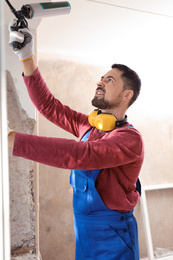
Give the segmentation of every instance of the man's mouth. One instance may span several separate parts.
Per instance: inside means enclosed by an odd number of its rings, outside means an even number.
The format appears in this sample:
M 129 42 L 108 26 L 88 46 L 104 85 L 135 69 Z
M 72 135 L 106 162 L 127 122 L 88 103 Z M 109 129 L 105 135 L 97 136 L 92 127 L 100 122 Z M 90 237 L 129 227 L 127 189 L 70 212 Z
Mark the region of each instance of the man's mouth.
M 96 93 L 95 93 L 97 96 L 102 95 L 106 94 L 105 93 L 105 91 L 101 88 L 100 87 L 96 89 Z

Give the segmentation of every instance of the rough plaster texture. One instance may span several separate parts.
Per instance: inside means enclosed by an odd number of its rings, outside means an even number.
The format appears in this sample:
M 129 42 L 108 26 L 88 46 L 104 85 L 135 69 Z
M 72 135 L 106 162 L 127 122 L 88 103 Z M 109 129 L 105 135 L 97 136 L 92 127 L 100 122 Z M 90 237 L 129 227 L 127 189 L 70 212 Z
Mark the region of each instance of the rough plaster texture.
M 26 253 L 28 254 L 23 254 L 19 256 L 13 256 L 12 255 L 11 260 L 37 260 L 37 258 L 38 260 L 37 255 L 32 255 L 34 254 Z
M 10 183 L 10 214 L 11 236 L 11 251 L 28 248 L 33 248 L 33 252 L 37 251 L 36 250 L 35 223 L 35 212 L 34 189 L 34 176 L 33 163 L 29 161 L 24 160 L 21 158 L 13 157 L 9 151 L 9 161 Z M 8 116 L 9 128 L 13 129 L 18 132 L 22 132 L 32 134 L 34 130 L 35 120 L 28 117 L 26 112 L 22 108 L 19 101 L 18 95 L 15 88 L 15 85 L 11 76 L 10 72 L 7 71 L 7 96 Z M 30 258 L 25 259 L 34 259 L 35 255 L 30 254 Z
M 41 165 L 40 166 L 40 249 L 44 260 L 58 260 L 56 259 L 70 260 L 74 260 L 74 243 L 71 188 L 69 184 L 69 171 Z M 53 94 L 60 99 L 62 103 L 66 104 L 75 109 L 88 114 L 92 109 L 91 105 L 91 100 L 94 94 L 96 83 L 107 69 L 82 64 L 75 62 L 71 62 L 55 59 L 45 59 L 39 60 L 39 66 L 44 78 Z M 172 163 L 173 143 L 173 120 L 170 118 L 162 118 L 162 122 L 150 120 L 149 115 L 147 121 L 142 119 L 146 117 L 145 108 L 143 114 L 138 115 L 138 113 L 131 114 L 130 122 L 142 133 L 145 145 L 145 160 L 140 176 L 142 185 L 152 185 L 173 182 L 173 167 Z M 172 198 L 172 190 L 167 191 L 159 191 L 147 192 L 147 202 L 151 228 L 154 249 L 156 253 L 157 248 L 162 248 L 168 250 L 172 250 L 173 233 L 168 231 L 173 230 L 173 223 L 172 221 L 173 211 L 170 207 Z M 38 115 L 38 120 L 40 135 L 67 138 L 74 138 L 72 136 L 52 124 L 40 115 Z M 147 252 L 144 228 L 140 205 L 139 202 L 134 211 L 136 216 L 139 228 L 139 234 L 140 254 L 141 258 L 147 257 Z

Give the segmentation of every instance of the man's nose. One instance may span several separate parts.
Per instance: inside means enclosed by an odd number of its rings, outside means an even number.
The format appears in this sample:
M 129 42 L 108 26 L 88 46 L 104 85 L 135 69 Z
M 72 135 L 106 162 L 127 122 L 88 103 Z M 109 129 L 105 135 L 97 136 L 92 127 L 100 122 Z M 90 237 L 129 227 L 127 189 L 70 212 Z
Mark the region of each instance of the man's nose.
M 105 85 L 103 81 L 104 80 L 101 80 L 98 82 L 97 83 L 98 88 L 100 85 L 100 87 L 104 87 Z

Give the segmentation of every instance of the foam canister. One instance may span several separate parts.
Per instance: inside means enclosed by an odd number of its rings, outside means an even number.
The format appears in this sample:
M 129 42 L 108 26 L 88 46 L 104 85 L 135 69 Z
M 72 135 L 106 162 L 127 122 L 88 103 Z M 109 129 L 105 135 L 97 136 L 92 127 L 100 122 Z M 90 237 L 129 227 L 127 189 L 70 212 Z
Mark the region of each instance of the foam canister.
M 65 1 L 63 2 L 51 2 L 39 3 L 26 5 L 30 10 L 29 17 L 26 17 L 30 19 L 34 17 L 44 17 L 60 15 L 67 14 L 71 11 L 71 7 L 69 3 L 70 2 Z

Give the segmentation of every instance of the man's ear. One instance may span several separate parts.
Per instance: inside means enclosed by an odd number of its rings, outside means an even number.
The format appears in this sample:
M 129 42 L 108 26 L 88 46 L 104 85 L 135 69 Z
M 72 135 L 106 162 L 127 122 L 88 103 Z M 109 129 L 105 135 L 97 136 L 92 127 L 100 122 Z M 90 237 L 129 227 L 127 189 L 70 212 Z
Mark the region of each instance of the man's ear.
M 124 91 L 123 100 L 126 101 L 130 101 L 133 96 L 134 93 L 133 90 L 128 89 Z

